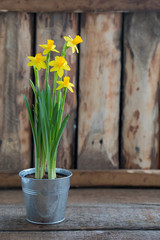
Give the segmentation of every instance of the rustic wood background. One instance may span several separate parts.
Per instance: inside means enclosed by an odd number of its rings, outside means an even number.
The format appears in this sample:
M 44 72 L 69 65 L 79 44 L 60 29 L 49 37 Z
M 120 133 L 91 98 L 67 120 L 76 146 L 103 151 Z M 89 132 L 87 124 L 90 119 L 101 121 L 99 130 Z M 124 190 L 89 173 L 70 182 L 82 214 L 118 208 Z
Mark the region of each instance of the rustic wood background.
M 58 152 L 57 167 L 102 170 L 109 169 L 159 169 L 159 147 L 160 143 L 159 124 L 159 113 L 160 51 L 160 18 L 158 13 L 113 13 L 109 12 L 103 13 L 36 13 L 0 12 L 0 19 L 0 134 L 0 172 L 14 172 L 33 165 L 33 145 L 27 112 L 24 104 L 23 95 L 26 94 L 31 104 L 33 103 L 32 94 L 29 84 L 29 79 L 33 77 L 33 73 L 27 65 L 27 56 L 35 54 L 35 51 L 41 51 L 37 45 L 46 43 L 48 38 L 54 38 L 57 48 L 61 49 L 63 44 L 63 36 L 70 34 L 73 38 L 77 34 L 81 35 L 84 41 L 81 45 L 79 55 L 69 53 L 68 57 L 72 70 L 70 75 L 73 82 L 76 86 L 74 94 L 68 93 L 65 109 L 65 113 L 71 113 L 70 120 L 63 135 Z M 41 71 L 41 85 L 44 85 L 44 73 Z

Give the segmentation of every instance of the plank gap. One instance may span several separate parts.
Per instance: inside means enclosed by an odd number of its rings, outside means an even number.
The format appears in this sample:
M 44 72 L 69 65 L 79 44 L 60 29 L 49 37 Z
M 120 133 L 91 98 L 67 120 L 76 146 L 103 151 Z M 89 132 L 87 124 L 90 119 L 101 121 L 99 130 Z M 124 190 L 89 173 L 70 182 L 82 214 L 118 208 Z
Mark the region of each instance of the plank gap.
M 80 71 L 80 58 L 81 52 L 80 45 L 78 45 L 79 50 L 79 54 L 77 56 L 77 65 L 76 80 L 77 80 L 76 87 L 77 95 L 76 93 L 77 101 L 76 116 L 75 137 L 75 160 L 73 162 L 74 165 L 73 166 L 74 169 L 77 169 L 78 159 L 78 127 L 79 111 L 79 87 Z M 81 36 L 81 13 L 79 13 L 78 16 L 78 35 Z
M 33 32 L 32 47 L 33 45 L 32 50 L 32 56 L 35 56 L 36 54 L 36 41 L 37 33 L 36 31 L 37 27 L 36 29 L 37 24 L 36 15 L 38 14 L 34 13 L 33 14 Z M 31 134 L 31 168 L 35 167 L 34 166 L 34 145 L 33 134 Z M 34 71 L 32 67 L 32 79 L 31 79 L 35 85 L 35 82 Z M 32 96 L 32 104 L 35 104 L 35 96 L 36 95 L 32 94 L 33 98 Z M 34 118 L 34 114 L 32 114 L 33 116 L 33 120 Z
M 124 14 L 122 14 L 121 25 L 121 66 L 120 83 L 120 96 L 119 109 L 120 107 L 119 114 L 119 169 L 121 169 L 121 152 L 122 136 L 122 132 L 123 116 L 123 91 L 124 83 L 123 85 L 124 73 Z

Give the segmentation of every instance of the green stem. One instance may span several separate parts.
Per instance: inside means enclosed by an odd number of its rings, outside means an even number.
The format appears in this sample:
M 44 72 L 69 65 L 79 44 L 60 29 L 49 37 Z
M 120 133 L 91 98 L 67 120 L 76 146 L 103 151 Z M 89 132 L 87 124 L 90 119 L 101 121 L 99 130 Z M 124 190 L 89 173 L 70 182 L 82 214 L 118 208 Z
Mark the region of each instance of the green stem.
M 62 121 L 63 114 L 65 101 L 66 97 L 67 89 L 66 86 L 63 90 L 62 103 L 60 115 L 59 122 L 58 121 L 57 131 L 56 135 L 57 135 L 61 125 Z
M 47 54 L 46 67 L 47 65 L 46 71 L 46 75 L 45 88 L 44 93 L 45 91 L 45 100 L 47 103 L 48 99 L 48 88 L 49 74 L 49 67 L 50 53 Z
M 46 166 L 46 161 L 44 152 L 44 148 L 42 146 L 41 153 L 41 163 L 40 176 L 41 180 L 45 174 Z
M 62 104 L 61 113 L 61 122 L 62 120 L 62 119 L 64 108 L 65 101 L 67 92 L 67 89 L 66 86 L 63 90 Z
M 61 56 L 63 56 L 65 58 L 67 47 L 68 49 L 67 44 L 67 42 L 65 42 L 65 43 L 62 50 Z
M 39 155 L 37 149 L 35 149 L 35 178 L 38 179 L 40 178 L 40 157 L 37 155 Z
M 34 72 L 36 83 L 37 88 L 39 88 L 39 76 L 37 68 L 34 66 L 33 65 Z
M 54 167 L 53 171 L 51 168 L 50 175 L 48 175 L 48 179 L 55 179 L 56 177 L 56 171 Z
M 46 73 L 46 83 L 48 83 L 49 77 L 49 67 L 50 55 L 50 51 L 47 55 L 46 66 L 47 64 Z
M 54 80 L 53 93 L 53 109 L 55 105 L 56 89 L 56 86 L 58 75 L 56 71 L 54 74 Z
M 57 151 L 55 151 L 55 153 L 53 157 L 53 159 L 51 159 L 50 173 L 48 176 L 49 179 L 55 179 L 56 177 L 56 163 Z
M 61 94 L 61 90 L 58 90 L 57 97 L 58 109 L 60 109 L 61 98 L 62 98 Z

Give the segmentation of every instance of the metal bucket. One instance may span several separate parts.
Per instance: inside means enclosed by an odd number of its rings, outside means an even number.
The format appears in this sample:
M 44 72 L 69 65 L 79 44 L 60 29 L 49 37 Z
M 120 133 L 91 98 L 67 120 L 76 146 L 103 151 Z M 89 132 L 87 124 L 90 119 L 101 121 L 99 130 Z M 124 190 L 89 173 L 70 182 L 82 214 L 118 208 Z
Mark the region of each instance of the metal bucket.
M 19 175 L 21 178 L 22 188 L 24 195 L 24 201 L 26 208 L 26 220 L 32 223 L 41 224 L 53 224 L 61 222 L 65 219 L 65 212 L 68 195 L 68 193 L 70 186 L 70 178 L 73 174 L 69 171 L 61 168 L 56 168 L 56 173 L 64 175 L 65 176 L 61 178 L 51 179 L 41 179 L 27 178 L 26 175 L 35 173 L 35 168 L 30 168 L 32 169 L 27 169 L 20 172 Z

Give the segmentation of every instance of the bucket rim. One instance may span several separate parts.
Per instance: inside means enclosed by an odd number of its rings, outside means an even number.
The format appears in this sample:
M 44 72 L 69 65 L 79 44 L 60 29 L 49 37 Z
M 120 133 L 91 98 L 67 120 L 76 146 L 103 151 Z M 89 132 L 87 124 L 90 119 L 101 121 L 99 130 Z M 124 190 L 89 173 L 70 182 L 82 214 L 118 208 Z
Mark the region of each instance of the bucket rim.
M 63 178 L 47 179 L 39 179 L 31 178 L 27 178 L 27 175 L 35 173 L 35 168 L 27 168 L 29 169 L 25 169 L 19 172 L 19 176 L 22 178 L 29 179 L 35 181 L 58 181 L 69 178 L 72 176 L 72 172 L 69 170 L 61 168 L 56 168 L 56 173 L 60 174 L 65 175 Z

